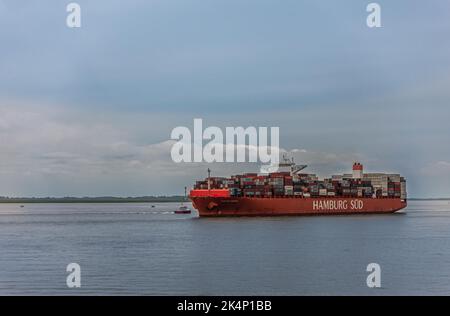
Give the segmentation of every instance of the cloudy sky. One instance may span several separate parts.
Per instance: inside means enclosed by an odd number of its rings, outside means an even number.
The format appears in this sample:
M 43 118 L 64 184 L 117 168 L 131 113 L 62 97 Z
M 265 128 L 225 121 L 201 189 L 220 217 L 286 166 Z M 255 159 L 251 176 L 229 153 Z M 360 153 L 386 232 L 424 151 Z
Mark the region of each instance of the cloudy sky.
M 193 118 L 203 118 L 205 126 L 280 126 L 280 147 L 291 152 L 299 163 L 307 163 L 310 171 L 323 176 L 349 170 L 354 160 L 360 160 L 369 171 L 399 172 L 407 177 L 409 195 L 413 197 L 437 197 L 450 195 L 450 1 L 378 1 L 382 9 L 382 27 L 374 29 L 366 26 L 368 1 L 232 0 L 117 0 L 77 1 L 81 6 L 82 28 L 72 30 L 66 26 L 66 5 L 71 1 L 32 0 L 26 1 L 0 0 L 0 196 L 67 196 L 181 194 L 184 186 L 205 175 L 205 164 L 174 164 L 170 158 L 170 132 L 178 125 L 192 128 Z M 215 164 L 211 167 L 216 175 L 258 170 L 257 164 Z

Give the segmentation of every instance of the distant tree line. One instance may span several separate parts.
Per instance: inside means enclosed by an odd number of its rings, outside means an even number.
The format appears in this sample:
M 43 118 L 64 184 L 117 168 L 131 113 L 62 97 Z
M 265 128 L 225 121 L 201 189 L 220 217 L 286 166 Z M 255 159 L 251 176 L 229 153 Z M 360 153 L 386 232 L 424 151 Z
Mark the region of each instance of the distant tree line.
M 0 197 L 0 203 L 117 203 L 124 202 L 122 203 L 137 202 L 180 202 L 185 200 L 184 196 L 153 196 L 131 197 L 112 197 L 106 196 L 104 197 Z

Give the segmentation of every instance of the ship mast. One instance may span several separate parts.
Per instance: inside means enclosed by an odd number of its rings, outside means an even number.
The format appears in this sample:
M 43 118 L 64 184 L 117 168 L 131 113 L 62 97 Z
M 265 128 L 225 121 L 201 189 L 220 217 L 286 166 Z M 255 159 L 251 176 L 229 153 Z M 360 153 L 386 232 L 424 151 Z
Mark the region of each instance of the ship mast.
M 210 176 L 211 172 L 210 168 L 207 169 L 208 175 L 208 191 L 210 191 Z

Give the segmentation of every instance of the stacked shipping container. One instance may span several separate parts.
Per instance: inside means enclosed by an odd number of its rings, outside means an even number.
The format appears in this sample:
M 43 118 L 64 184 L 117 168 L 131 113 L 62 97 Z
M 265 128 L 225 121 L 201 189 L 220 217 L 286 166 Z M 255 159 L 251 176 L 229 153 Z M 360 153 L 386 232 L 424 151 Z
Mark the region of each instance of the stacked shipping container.
M 345 197 L 376 198 L 385 197 L 406 199 L 406 184 L 405 179 L 398 174 L 370 173 L 362 174 L 362 165 L 355 163 L 354 170 L 357 169 L 357 174 L 334 175 L 330 178 L 319 180 L 315 174 L 291 174 L 291 172 L 281 172 L 271 173 L 267 175 L 259 175 L 255 173 L 248 173 L 241 175 L 234 175 L 229 178 L 217 177 L 213 177 L 209 178 L 209 189 L 221 189 L 228 188 L 231 196 L 262 197 L 280 197 L 284 196 L 301 197 L 328 197 L 341 196 Z M 208 189 L 208 178 L 203 181 L 197 181 L 194 187 L 196 189 Z

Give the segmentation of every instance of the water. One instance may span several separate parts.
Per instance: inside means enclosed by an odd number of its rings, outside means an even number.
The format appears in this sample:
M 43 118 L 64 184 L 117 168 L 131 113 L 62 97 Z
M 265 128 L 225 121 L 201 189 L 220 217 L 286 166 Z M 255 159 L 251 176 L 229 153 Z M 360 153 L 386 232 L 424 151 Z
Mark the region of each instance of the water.
M 102 204 L 26 204 L 23 209 L 17 204 L 0 204 L 0 294 L 44 295 L 101 294 L 126 295 L 132 294 L 153 295 L 313 295 L 383 295 L 394 294 L 415 295 L 450 294 L 450 203 L 446 201 L 411 201 L 405 213 L 378 215 L 304 217 L 198 219 L 195 215 L 177 215 L 170 213 L 178 207 L 178 203 L 161 203 L 152 208 L 150 203 Z M 66 285 L 66 267 L 71 261 L 81 265 L 81 289 L 69 289 Z M 369 289 L 366 284 L 366 267 L 371 261 L 381 265 L 381 289 Z

